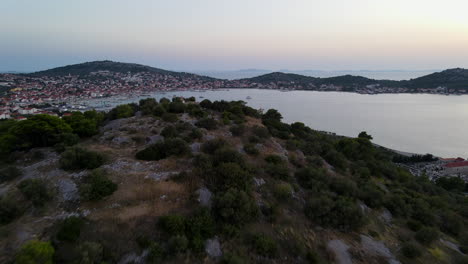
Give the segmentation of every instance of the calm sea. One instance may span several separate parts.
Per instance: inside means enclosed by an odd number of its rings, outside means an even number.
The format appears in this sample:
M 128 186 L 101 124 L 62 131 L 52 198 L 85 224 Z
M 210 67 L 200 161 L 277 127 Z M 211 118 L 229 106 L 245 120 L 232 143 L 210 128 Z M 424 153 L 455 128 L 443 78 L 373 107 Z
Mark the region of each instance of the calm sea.
M 289 123 L 299 121 L 304 123 L 314 129 L 333 132 L 347 136 L 357 136 L 359 132 L 366 131 L 374 137 L 374 142 L 386 147 L 402 151 L 414 153 L 431 153 L 437 156 L 446 157 L 468 157 L 468 96 L 453 96 L 418 94 L 390 94 L 366 95 L 351 93 L 329 92 L 297 91 L 283 92 L 275 90 L 245 89 L 231 89 L 227 91 L 187 92 L 172 92 L 151 94 L 157 98 L 166 97 L 170 98 L 174 95 L 187 97 L 195 96 L 199 102 L 204 99 L 217 100 L 244 100 L 252 107 L 265 109 L 274 108 L 280 111 L 284 117 L 284 121 Z M 142 98 L 133 98 L 118 101 L 113 103 L 120 104 L 136 101 Z M 252 99 L 247 99 L 248 95 Z

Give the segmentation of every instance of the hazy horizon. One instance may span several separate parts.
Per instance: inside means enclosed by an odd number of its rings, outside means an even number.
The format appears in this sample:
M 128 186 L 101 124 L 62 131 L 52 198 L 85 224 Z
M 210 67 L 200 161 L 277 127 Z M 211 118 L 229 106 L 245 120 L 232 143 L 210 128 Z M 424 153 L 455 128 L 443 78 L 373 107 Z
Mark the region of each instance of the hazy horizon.
M 283 1 L 279 0 L 202 0 L 198 1 L 176 0 L 172 1 L 152 0 L 141 0 L 136 3 L 124 0 L 76 1 L 42 0 L 3 0 L 0 21 L 0 31 L 2 38 L 0 45 L 0 71 L 15 71 L 30 72 L 87 61 L 108 60 L 131 62 L 180 71 L 234 70 L 255 68 L 264 69 L 292 69 L 296 71 L 315 69 L 328 71 L 349 70 L 377 70 L 400 69 L 411 71 L 426 69 L 468 68 L 468 20 L 464 11 L 468 9 L 468 2 L 461 0 L 438 1 L 434 0 L 420 0 L 406 1 L 334 0 L 324 1 L 302 0 Z

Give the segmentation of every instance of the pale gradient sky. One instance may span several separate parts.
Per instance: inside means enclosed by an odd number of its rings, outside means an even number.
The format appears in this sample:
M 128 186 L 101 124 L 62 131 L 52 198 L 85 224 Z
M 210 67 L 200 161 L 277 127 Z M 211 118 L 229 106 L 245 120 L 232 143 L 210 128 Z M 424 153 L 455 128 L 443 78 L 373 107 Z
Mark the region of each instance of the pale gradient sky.
M 357 70 L 362 69 L 378 70 L 387 69 L 438 69 L 458 67 L 468 68 L 468 0 L 265 0 L 32 0 L 0 0 L 0 70 L 32 71 L 87 61 L 107 59 L 119 61 L 140 63 L 162 68 L 178 70 L 229 70 L 246 68 L 285 69 Z

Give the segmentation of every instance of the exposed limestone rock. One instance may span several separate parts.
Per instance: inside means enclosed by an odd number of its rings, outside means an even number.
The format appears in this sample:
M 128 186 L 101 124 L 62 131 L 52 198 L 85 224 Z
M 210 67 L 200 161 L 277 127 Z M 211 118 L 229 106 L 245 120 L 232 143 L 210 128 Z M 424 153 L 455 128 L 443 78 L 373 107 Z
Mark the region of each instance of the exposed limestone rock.
M 336 263 L 341 264 L 352 264 L 351 256 L 348 250 L 349 246 L 341 240 L 337 239 L 333 240 L 330 240 L 327 245 L 327 249 L 333 253 L 334 254 Z
M 211 191 L 206 188 L 207 187 L 202 187 L 196 191 L 196 194 L 198 194 L 198 199 L 197 199 L 201 206 L 211 207 L 212 201 L 212 195 Z
M 210 257 L 217 258 L 222 256 L 223 254 L 222 252 L 220 243 L 218 238 L 216 236 L 215 238 L 207 240 L 205 243 L 205 251 Z

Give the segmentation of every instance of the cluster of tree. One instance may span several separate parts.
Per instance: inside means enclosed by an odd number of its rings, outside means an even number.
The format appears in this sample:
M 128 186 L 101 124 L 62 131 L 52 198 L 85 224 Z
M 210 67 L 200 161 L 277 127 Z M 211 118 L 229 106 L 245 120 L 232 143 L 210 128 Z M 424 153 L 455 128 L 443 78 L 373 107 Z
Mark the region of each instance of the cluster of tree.
M 432 155 L 433 154 L 417 155 L 418 154 L 410 156 L 399 155 L 395 155 L 393 158 L 393 162 L 398 163 L 412 163 L 427 162 L 431 162 L 439 160 Z

